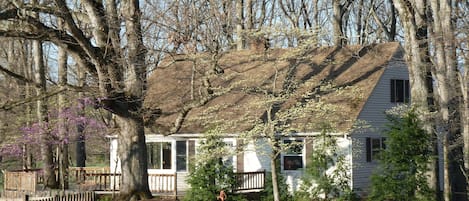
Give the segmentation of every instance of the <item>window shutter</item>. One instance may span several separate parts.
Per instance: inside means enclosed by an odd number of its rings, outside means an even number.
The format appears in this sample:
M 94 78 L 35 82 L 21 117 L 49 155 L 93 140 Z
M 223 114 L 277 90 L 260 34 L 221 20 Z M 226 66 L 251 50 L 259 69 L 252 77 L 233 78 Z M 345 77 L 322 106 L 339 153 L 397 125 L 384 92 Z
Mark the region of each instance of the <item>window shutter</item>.
M 407 103 L 411 102 L 410 101 L 410 85 L 409 80 L 405 80 L 404 87 L 405 94 L 404 95 L 404 101 Z
M 244 147 L 243 141 L 242 139 L 238 139 L 237 142 L 237 164 L 236 171 L 239 172 L 244 172 L 244 152 L 243 145 Z
M 371 162 L 371 148 L 372 150 L 371 142 L 371 138 L 366 138 L 366 160 L 367 162 Z
M 305 138 L 305 149 L 306 157 L 305 155 L 306 161 L 305 167 L 308 167 L 306 166 L 311 165 L 311 156 L 313 153 L 313 138 Z
M 193 165 L 192 164 L 195 160 L 194 161 L 195 157 L 195 140 L 188 140 L 188 157 L 189 165 Z
M 395 90 L 396 92 L 395 86 L 396 88 L 395 84 L 395 80 L 391 80 L 390 89 L 392 90 L 390 91 L 391 101 L 392 103 L 396 102 L 396 95 Z

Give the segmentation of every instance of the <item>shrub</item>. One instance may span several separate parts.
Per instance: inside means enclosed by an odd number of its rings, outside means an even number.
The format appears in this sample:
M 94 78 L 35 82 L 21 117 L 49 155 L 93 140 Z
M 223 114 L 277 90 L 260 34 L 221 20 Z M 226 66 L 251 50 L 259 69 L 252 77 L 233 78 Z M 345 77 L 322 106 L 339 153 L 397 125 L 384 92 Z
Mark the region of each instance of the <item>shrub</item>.
M 202 142 L 198 148 L 198 158 L 195 159 L 195 164 L 191 163 L 189 170 L 189 177 L 187 181 L 191 187 L 184 197 L 184 200 L 191 201 L 206 201 L 215 200 L 220 191 L 223 190 L 227 193 L 227 200 L 243 200 L 240 196 L 234 195 L 232 192 L 236 184 L 232 165 L 224 163 L 223 158 L 230 157 L 228 148 L 221 138 L 214 133 L 208 133 L 205 137 L 205 141 Z
M 310 162 L 307 167 L 299 191 L 295 193 L 295 199 L 299 201 L 314 200 L 357 200 L 358 198 L 352 190 L 350 186 L 350 178 L 349 166 L 344 154 L 340 153 L 336 139 L 328 133 L 332 132 L 332 127 L 328 123 L 323 123 L 321 129 L 321 135 L 317 138 L 315 138 L 314 148 L 310 156 Z
M 403 113 L 389 113 L 388 116 L 390 123 L 386 132 L 387 136 L 386 143 L 386 149 L 381 152 L 378 169 L 372 176 L 372 186 L 369 198 L 374 201 L 387 200 L 385 201 L 394 200 L 404 201 L 407 200 L 432 200 L 431 191 L 426 181 L 427 163 L 428 165 L 431 155 L 431 137 L 421 128 L 421 124 L 417 117 L 416 113 L 412 110 L 408 110 Z

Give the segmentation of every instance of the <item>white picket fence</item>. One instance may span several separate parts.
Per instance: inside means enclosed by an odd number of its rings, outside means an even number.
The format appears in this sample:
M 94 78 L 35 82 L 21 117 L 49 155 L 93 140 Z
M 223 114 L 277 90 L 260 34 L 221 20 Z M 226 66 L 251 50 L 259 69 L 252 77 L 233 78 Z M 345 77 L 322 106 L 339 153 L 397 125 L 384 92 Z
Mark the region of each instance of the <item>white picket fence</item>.
M 52 193 L 54 192 L 43 193 L 45 192 L 39 193 L 14 192 L 5 191 L 0 199 L 0 201 L 94 201 L 96 200 L 96 196 L 95 192 L 91 191 L 83 192 L 60 192 Z M 44 196 L 44 194 L 54 194 L 52 195 Z

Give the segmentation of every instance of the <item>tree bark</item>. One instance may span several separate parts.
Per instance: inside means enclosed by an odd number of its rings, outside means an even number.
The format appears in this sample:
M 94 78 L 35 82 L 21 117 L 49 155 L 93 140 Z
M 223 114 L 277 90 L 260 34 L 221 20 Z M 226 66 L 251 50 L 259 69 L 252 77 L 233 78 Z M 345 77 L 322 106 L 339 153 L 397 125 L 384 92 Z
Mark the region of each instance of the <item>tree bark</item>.
M 146 50 L 143 44 L 142 32 L 140 21 L 140 9 L 138 0 L 127 0 L 122 2 L 121 12 L 125 20 L 126 37 L 128 47 L 127 51 L 128 57 L 124 82 L 125 86 L 126 102 L 127 111 L 116 115 L 116 120 L 119 131 L 118 151 L 121 162 L 123 179 L 120 192 L 123 196 L 130 195 L 130 200 L 145 198 L 151 198 L 151 193 L 148 186 L 147 157 L 147 151 L 145 139 L 143 113 L 143 100 L 146 89 Z
M 243 12 L 244 8 L 244 0 L 236 0 L 236 36 L 237 34 L 236 46 L 237 50 L 241 50 L 244 49 L 245 42 L 243 30 L 245 28 L 243 27 L 244 21 L 244 16 Z
M 84 127 L 81 123 L 77 125 L 77 132 L 75 150 L 76 154 L 75 159 L 77 168 L 78 167 L 85 167 L 86 165 L 86 144 L 84 132 Z M 85 86 L 85 82 L 86 76 L 83 68 L 77 68 L 78 83 L 77 83 L 79 87 L 83 87 Z M 79 92 L 78 94 L 78 98 L 84 98 L 84 96 L 83 92 Z M 79 111 L 83 116 L 84 111 Z
M 37 104 L 37 116 L 39 124 L 43 131 L 41 134 L 41 154 L 43 166 L 44 176 L 44 184 L 46 188 L 57 189 L 57 181 L 55 175 L 55 167 L 53 163 L 53 153 L 51 141 L 52 141 L 50 134 L 47 130 L 46 126 L 48 122 L 48 114 L 47 100 L 41 99 L 36 102 Z M 36 89 L 36 95 L 40 96 L 46 93 L 46 78 L 45 74 L 46 72 L 45 67 L 43 62 L 43 58 L 42 43 L 39 41 L 33 41 L 32 45 L 34 56 L 35 76 L 36 82 L 40 85 Z
M 431 62 L 429 60 L 427 31 L 426 7 L 418 7 L 426 5 L 426 0 L 420 0 L 407 1 L 401 0 L 393 0 L 393 2 L 403 25 L 406 43 L 404 47 L 406 54 L 406 58 L 409 69 L 409 75 L 411 87 L 411 102 L 418 112 L 420 120 L 424 123 L 423 127 L 428 134 L 431 135 L 434 142 L 434 154 L 438 155 L 436 140 L 433 127 L 434 127 L 430 114 L 430 108 L 433 104 L 432 90 L 432 81 L 430 71 Z M 429 166 L 430 171 L 428 180 L 430 187 L 439 193 L 439 179 L 438 160 L 434 159 Z
M 461 74 L 461 83 L 460 81 L 461 86 L 460 86 L 462 97 L 462 109 L 461 122 L 463 126 L 462 128 L 462 132 L 464 144 L 463 151 L 464 167 L 464 171 L 466 174 L 466 191 L 468 198 L 469 196 L 469 178 L 467 174 L 469 171 L 469 64 L 466 62 L 469 62 L 469 59 L 466 54 L 465 57 L 464 74 Z
M 59 116 L 59 135 L 61 139 L 59 146 L 59 153 L 57 153 L 59 157 L 59 182 L 61 189 L 68 189 L 68 155 L 69 157 L 68 150 L 68 145 L 69 139 L 68 133 L 66 130 L 66 126 L 67 122 L 66 122 L 65 118 Z M 58 51 L 57 59 L 58 67 L 58 83 L 60 88 L 65 89 L 68 81 L 67 76 L 67 54 L 65 49 L 59 46 Z M 66 106 L 66 94 L 60 93 L 58 96 L 58 107 L 59 115 L 64 115 L 65 110 Z M 58 28 L 63 30 L 63 22 L 59 18 L 58 23 Z
M 120 199 L 125 200 L 134 200 L 142 198 L 147 198 L 151 197 L 151 193 L 148 188 L 147 155 L 145 140 L 143 120 L 129 117 L 116 116 L 116 121 L 119 127 L 118 140 L 118 154 L 121 164 L 122 175 L 120 189 Z
M 346 11 L 353 1 L 349 0 L 346 0 L 345 3 L 341 3 L 341 0 L 334 0 L 332 1 L 333 9 L 333 18 L 332 22 L 333 26 L 333 40 L 335 45 L 338 46 L 343 46 L 347 44 L 347 40 L 344 32 L 343 21 L 344 16 L 346 13 Z
M 451 6 L 448 1 L 431 0 L 432 19 L 433 31 L 432 39 L 435 55 L 435 73 L 438 98 L 440 119 L 436 125 L 443 142 L 443 151 L 444 167 L 443 171 L 444 185 L 443 197 L 445 201 L 450 201 L 451 199 L 450 161 L 450 141 L 453 135 L 453 128 L 458 127 L 452 122 L 456 122 L 453 115 L 457 113 L 457 107 L 450 105 L 457 105 L 455 94 L 450 90 L 457 87 L 456 78 L 455 55 L 453 28 L 451 20 Z
M 279 191 L 277 167 L 276 162 L 277 164 L 277 159 L 275 151 L 274 150 L 271 157 L 270 157 L 271 175 L 272 179 L 272 183 L 273 191 L 274 201 L 280 201 L 280 195 Z

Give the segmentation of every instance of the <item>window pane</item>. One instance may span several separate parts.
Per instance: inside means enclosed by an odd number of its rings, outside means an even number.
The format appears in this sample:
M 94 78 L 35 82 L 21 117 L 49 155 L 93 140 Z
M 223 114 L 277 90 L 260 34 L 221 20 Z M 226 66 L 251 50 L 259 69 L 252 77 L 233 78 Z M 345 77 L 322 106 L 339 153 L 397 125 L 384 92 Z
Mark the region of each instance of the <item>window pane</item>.
M 171 169 L 171 143 L 169 142 L 163 142 L 162 145 L 162 169 Z
M 410 85 L 409 80 L 405 80 L 404 89 L 405 92 L 404 97 L 406 103 L 409 103 L 410 101 Z
M 186 141 L 177 141 L 176 144 L 176 167 L 177 171 L 186 171 L 187 169 L 187 154 L 186 149 L 187 151 L 187 145 Z
M 187 169 L 187 158 L 184 154 L 184 156 L 179 155 L 175 157 L 177 158 L 176 159 L 177 165 L 176 164 L 177 171 L 186 171 Z
M 392 103 L 396 102 L 396 80 L 391 80 L 391 101 Z
M 302 154 L 303 147 L 302 140 L 284 140 L 284 143 L 289 146 L 287 152 L 286 150 L 286 154 Z
M 148 168 L 151 169 L 161 169 L 161 142 L 156 142 L 152 143 L 148 143 Z
M 379 138 L 375 138 L 373 139 L 372 140 L 372 150 L 380 149 L 381 147 L 381 140 Z
M 177 155 L 186 155 L 186 150 L 187 146 L 186 145 L 186 141 L 177 141 L 176 144 L 176 151 Z
M 233 141 L 224 141 L 225 146 L 225 150 L 227 151 L 225 155 L 220 158 L 222 161 L 224 166 L 234 166 L 234 156 L 233 154 L 236 148 Z
M 284 156 L 284 170 L 295 170 L 303 168 L 303 165 L 302 156 Z
M 396 102 L 404 102 L 404 80 L 396 80 Z

